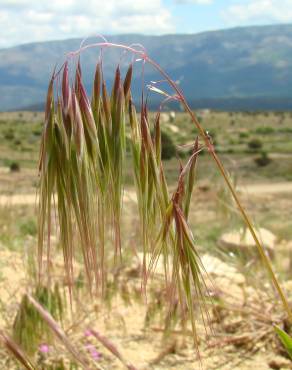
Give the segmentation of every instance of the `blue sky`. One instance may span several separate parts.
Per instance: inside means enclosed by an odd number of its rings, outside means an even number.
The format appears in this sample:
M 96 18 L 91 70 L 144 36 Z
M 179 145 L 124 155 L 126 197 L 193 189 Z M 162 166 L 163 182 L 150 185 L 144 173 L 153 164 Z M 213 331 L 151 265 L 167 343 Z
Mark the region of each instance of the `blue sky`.
M 231 27 L 283 23 L 292 23 L 292 0 L 117 0 L 4 0 L 0 0 L 0 47 L 8 47 L 29 42 L 76 37 L 84 37 L 97 34 L 141 33 L 148 34 L 184 33 L 194 33 Z

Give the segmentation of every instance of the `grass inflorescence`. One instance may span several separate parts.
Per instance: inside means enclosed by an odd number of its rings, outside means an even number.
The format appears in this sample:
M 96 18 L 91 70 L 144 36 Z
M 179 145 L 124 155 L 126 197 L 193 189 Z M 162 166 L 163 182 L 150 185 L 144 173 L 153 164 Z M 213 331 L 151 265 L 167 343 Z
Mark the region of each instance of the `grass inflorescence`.
M 131 84 L 133 65 L 130 65 L 123 81 L 119 67 L 117 67 L 111 92 L 109 96 L 103 75 L 101 62 L 96 67 L 91 100 L 87 94 L 82 79 L 81 63 L 78 62 L 73 83 L 70 84 L 68 61 L 63 66 L 60 92 L 55 93 L 56 85 L 60 75 L 53 74 L 48 90 L 39 164 L 40 176 L 39 230 L 38 235 L 40 273 L 42 269 L 42 260 L 46 249 L 49 261 L 51 248 L 50 237 L 52 231 L 53 209 L 55 205 L 69 288 L 73 283 L 73 259 L 81 250 L 87 278 L 91 291 L 95 285 L 96 292 L 104 292 L 107 278 L 108 262 L 114 256 L 116 263 L 121 256 L 122 246 L 121 233 L 122 209 L 126 152 L 126 124 L 130 132 L 131 158 L 141 226 L 141 241 L 144 253 L 142 273 L 142 286 L 146 288 L 147 279 L 155 267 L 157 259 L 162 256 L 165 267 L 165 280 L 168 293 L 169 312 L 173 311 L 172 306 L 179 302 L 183 312 L 190 313 L 195 334 L 194 307 L 196 302 L 203 302 L 205 293 L 203 281 L 201 276 L 202 266 L 196 249 L 195 242 L 187 221 L 194 184 L 197 157 L 201 147 L 197 138 L 191 155 L 185 166 L 180 163 L 178 185 L 172 195 L 167 183 L 161 156 L 162 151 L 160 117 L 158 112 L 153 124 L 149 118 L 147 103 L 143 100 L 138 115 L 131 96 Z M 113 235 L 112 244 L 108 243 L 109 235 Z M 150 254 L 151 259 L 145 258 Z

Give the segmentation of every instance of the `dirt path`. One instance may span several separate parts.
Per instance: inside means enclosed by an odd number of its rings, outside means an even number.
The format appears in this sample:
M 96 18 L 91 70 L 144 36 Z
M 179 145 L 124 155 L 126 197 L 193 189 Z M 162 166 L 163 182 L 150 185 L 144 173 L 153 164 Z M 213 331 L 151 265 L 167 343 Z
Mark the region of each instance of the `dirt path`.
M 241 186 L 238 187 L 238 190 L 243 193 L 245 193 L 249 195 L 260 195 L 284 193 L 288 193 L 292 192 L 292 182 L 281 182 L 277 183 L 271 183 L 253 184 Z
M 288 193 L 292 193 L 292 182 L 281 182 L 277 183 L 271 183 L 253 184 L 241 186 L 238 187 L 238 191 L 248 195 L 264 195 L 271 194 Z M 36 205 L 38 200 L 37 194 L 14 194 L 12 195 L 0 195 L 0 206 L 9 206 Z M 136 202 L 136 193 L 132 190 L 128 190 L 124 192 L 124 202 Z
M 12 195 L 0 195 L 0 206 L 13 206 L 32 205 L 36 205 L 38 201 L 38 197 L 34 194 L 14 194 Z

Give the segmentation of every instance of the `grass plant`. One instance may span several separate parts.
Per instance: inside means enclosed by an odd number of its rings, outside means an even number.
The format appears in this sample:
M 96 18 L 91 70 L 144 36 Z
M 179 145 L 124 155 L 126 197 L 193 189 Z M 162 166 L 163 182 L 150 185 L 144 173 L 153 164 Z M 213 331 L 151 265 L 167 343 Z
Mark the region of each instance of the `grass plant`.
M 190 203 L 197 175 L 197 162 L 202 151 L 207 151 L 216 165 L 246 225 L 255 240 L 257 249 L 279 295 L 288 316 L 292 320 L 291 310 L 269 260 L 255 232 L 253 224 L 242 205 L 233 184 L 218 155 L 211 137 L 196 117 L 178 86 L 156 62 L 149 58 L 145 51 L 133 47 L 103 42 L 84 46 L 76 52 L 70 53 L 61 68 L 53 73 L 48 89 L 45 112 L 45 121 L 41 142 L 39 166 L 40 173 L 38 231 L 39 277 L 43 274 L 43 258 L 51 259 L 51 238 L 55 210 L 69 288 L 71 293 L 74 285 L 74 257 L 81 252 L 83 257 L 84 268 L 90 292 L 106 296 L 107 276 L 112 259 L 118 265 L 122 257 L 123 244 L 121 230 L 123 215 L 123 193 L 125 181 L 126 145 L 126 130 L 130 132 L 128 143 L 131 149 L 131 160 L 141 226 L 141 242 L 144 254 L 142 266 L 142 289 L 146 292 L 147 282 L 161 256 L 164 263 L 166 301 L 168 305 L 168 318 L 172 316 L 178 307 L 185 323 L 190 318 L 195 346 L 198 347 L 199 340 L 196 327 L 196 316 L 200 314 L 207 329 L 209 321 L 206 284 L 203 277 L 204 268 L 201 262 L 194 236 L 189 225 Z M 69 65 L 85 50 L 92 47 L 111 47 L 130 52 L 144 64 L 149 63 L 159 72 L 173 90 L 173 94 L 162 91 L 154 85 L 149 86 L 150 90 L 162 95 L 164 102 L 175 99 L 184 107 L 196 129 L 191 145 L 191 154 L 184 164 L 179 161 L 176 187 L 170 187 L 165 174 L 165 164 L 162 158 L 162 147 L 160 111 L 152 124 L 150 120 L 144 90 L 138 115 L 131 94 L 131 84 L 134 61 L 129 67 L 124 78 L 118 65 L 115 72 L 113 85 L 110 94 L 103 76 L 102 58 L 97 63 L 93 80 L 92 98 L 88 97 L 82 78 L 81 63 L 78 59 L 74 78 L 69 72 Z M 28 297 L 29 301 L 56 332 L 76 359 L 78 355 L 51 318 L 32 297 Z

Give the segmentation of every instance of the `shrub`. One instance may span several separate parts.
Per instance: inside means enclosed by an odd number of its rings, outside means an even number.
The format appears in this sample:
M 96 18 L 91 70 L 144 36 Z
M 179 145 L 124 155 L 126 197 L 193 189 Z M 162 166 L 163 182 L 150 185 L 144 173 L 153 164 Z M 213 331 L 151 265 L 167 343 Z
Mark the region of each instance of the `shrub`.
M 270 157 L 269 158 L 267 152 L 263 151 L 262 151 L 260 156 L 255 158 L 254 160 L 256 164 L 260 167 L 262 167 L 266 166 L 272 161 Z
M 170 135 L 168 134 L 164 131 L 162 131 L 161 134 L 161 158 L 164 160 L 168 160 L 175 156 L 176 152 L 176 148 Z
M 258 127 L 255 131 L 256 134 L 268 135 L 273 133 L 276 131 L 271 127 L 267 127 L 263 126 L 265 127 Z
M 11 172 L 19 172 L 20 170 L 20 166 L 18 162 L 11 162 L 10 166 L 9 167 Z
M 20 225 L 20 230 L 22 234 L 27 235 L 35 236 L 37 233 L 37 227 L 36 223 L 34 219 L 30 219 L 28 220 L 27 220 Z
M 4 133 L 4 137 L 5 139 L 10 141 L 14 139 L 15 137 L 13 132 L 11 129 L 9 130 Z
M 277 131 L 280 133 L 292 133 L 292 128 L 288 127 L 284 127 L 282 128 L 281 128 Z
M 239 134 L 239 138 L 248 138 L 249 137 L 249 133 L 247 132 L 240 132 Z
M 36 136 L 40 136 L 42 132 L 41 128 L 37 128 L 33 130 L 33 135 Z
M 14 145 L 18 146 L 22 144 L 20 143 L 22 143 L 20 139 L 16 139 L 14 142 Z
M 263 145 L 261 140 L 259 139 L 251 139 L 248 143 L 248 148 L 254 151 L 257 151 L 262 148 Z

